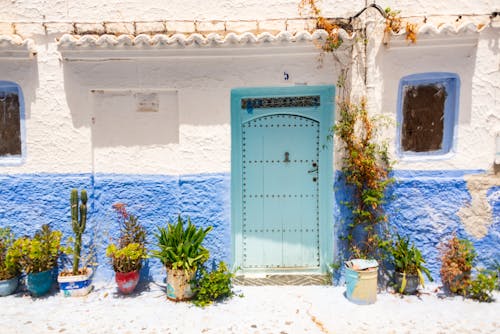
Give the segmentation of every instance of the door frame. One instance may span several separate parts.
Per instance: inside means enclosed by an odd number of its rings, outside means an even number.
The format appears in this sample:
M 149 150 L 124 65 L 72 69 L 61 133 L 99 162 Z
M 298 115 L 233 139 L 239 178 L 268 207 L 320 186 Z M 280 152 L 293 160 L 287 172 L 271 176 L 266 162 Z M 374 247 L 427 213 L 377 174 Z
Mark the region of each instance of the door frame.
M 334 173 L 333 166 L 333 141 L 331 137 L 331 128 L 334 122 L 335 100 L 335 87 L 331 85 L 316 86 L 261 87 L 247 88 L 236 88 L 231 90 L 231 222 L 232 244 L 232 258 L 233 268 L 237 268 L 243 273 L 256 271 L 240 268 L 243 262 L 242 241 L 242 162 L 241 151 L 242 147 L 241 126 L 243 122 L 264 116 L 278 114 L 289 114 L 308 117 L 319 122 L 320 134 L 319 148 L 320 152 L 319 171 L 319 243 L 320 267 L 307 273 L 327 273 L 330 265 L 333 261 L 333 177 Z M 320 105 L 316 107 L 301 107 L 300 113 L 296 111 L 297 107 L 291 108 L 258 108 L 250 111 L 241 107 L 241 98 L 287 97 L 302 96 L 320 95 Z M 259 272 L 276 272 L 291 271 L 286 269 L 263 269 Z

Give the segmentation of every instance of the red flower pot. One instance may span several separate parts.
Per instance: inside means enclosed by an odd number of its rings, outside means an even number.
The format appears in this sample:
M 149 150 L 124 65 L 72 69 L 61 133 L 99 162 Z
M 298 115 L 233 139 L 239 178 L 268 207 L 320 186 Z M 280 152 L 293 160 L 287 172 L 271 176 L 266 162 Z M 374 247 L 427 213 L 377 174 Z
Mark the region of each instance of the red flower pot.
M 125 294 L 129 294 L 134 290 L 138 283 L 140 277 L 139 270 L 135 271 L 126 273 L 116 272 L 115 279 L 116 282 L 118 286 L 118 290 L 122 293 Z

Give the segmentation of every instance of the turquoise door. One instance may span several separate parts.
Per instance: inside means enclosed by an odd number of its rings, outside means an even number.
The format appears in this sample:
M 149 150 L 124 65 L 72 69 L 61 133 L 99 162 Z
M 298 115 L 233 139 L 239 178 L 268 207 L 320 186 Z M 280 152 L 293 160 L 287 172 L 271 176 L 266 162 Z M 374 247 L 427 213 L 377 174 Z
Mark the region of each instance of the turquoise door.
M 242 266 L 246 268 L 319 267 L 319 221 L 318 190 L 319 122 L 298 115 L 276 114 L 252 119 L 242 124 L 242 194 L 243 198 L 242 217 L 243 259 Z
M 245 271 L 273 271 L 277 270 L 324 271 L 325 261 L 331 261 L 332 246 L 331 207 L 327 201 L 331 200 L 332 166 L 332 151 L 325 132 L 331 125 L 333 110 L 333 87 L 294 87 L 290 88 L 253 89 L 233 90 L 233 119 L 232 196 L 235 263 Z M 330 233 L 329 237 L 321 234 Z

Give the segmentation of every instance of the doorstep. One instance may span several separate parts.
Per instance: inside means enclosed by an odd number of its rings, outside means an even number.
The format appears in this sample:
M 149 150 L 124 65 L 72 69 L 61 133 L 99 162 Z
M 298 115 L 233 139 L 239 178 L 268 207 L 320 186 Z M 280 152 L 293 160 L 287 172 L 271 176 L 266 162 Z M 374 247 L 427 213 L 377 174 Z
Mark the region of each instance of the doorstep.
M 289 285 L 296 286 L 327 285 L 331 285 L 331 279 L 329 275 L 321 275 L 317 274 L 311 275 L 287 275 L 273 274 L 269 274 L 261 277 L 255 277 L 255 275 L 247 276 L 249 275 L 236 276 L 233 281 L 234 285 L 249 286 L 285 286 Z

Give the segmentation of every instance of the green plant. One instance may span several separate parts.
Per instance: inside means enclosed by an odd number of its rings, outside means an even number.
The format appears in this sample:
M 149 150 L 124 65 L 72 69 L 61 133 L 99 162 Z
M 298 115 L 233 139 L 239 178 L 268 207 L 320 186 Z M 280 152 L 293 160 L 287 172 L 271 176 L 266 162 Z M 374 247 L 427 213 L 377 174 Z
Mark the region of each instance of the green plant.
M 187 226 L 184 230 L 184 222 L 179 214 L 177 224 L 168 223 L 167 228 L 162 227 L 158 227 L 158 233 L 154 235 L 157 239 L 157 245 L 160 249 L 153 252 L 153 256 L 157 257 L 166 267 L 174 269 L 183 269 L 187 272 L 194 271 L 209 258 L 209 251 L 201 245 L 205 237 L 212 228 L 211 226 L 204 229 L 198 228 L 192 224 L 189 216 L 187 219 Z
M 18 239 L 13 243 L 11 256 L 12 256 L 18 260 L 21 266 L 27 274 L 41 272 L 49 270 L 53 268 L 57 265 L 57 261 L 60 254 L 60 245 L 62 234 L 60 231 L 52 231 L 48 224 L 44 224 L 39 231 L 37 231 L 33 238 L 26 237 Z
M 407 276 L 412 276 L 417 275 L 419 279 L 419 283 L 424 287 L 425 283 L 423 273 L 427 276 L 430 281 L 433 281 L 429 271 L 424 265 L 425 261 L 420 251 L 413 243 L 410 246 L 410 240 L 408 236 L 403 237 L 396 233 L 396 239 L 389 242 L 385 243 L 389 256 L 392 260 L 394 265 L 395 271 L 402 274 L 402 282 L 399 291 L 402 294 L 407 284 Z
M 15 255 L 12 246 L 15 241 L 14 235 L 9 228 L 0 228 L 0 280 L 7 280 L 15 277 L 19 275 L 21 270 L 19 260 Z
M 489 302 L 493 301 L 493 296 L 492 292 L 497 286 L 498 274 L 495 270 L 480 269 L 476 277 L 471 281 L 467 291 L 470 298 L 477 300 L 481 302 Z
M 394 180 L 389 176 L 391 165 L 386 144 L 379 144 L 376 139 L 376 125 L 377 121 L 369 116 L 364 98 L 359 104 L 350 102 L 345 82 L 345 71 L 339 78 L 338 86 L 340 91 L 338 103 L 339 118 L 332 130 L 342 143 L 343 154 L 342 161 L 342 170 L 346 183 L 352 190 L 352 196 L 344 203 L 352 211 L 352 221 L 348 224 L 347 233 L 348 246 L 351 257 L 358 258 L 370 258 L 377 257 L 379 250 L 379 244 L 386 236 L 380 224 L 388 221 L 383 209 L 386 197 L 386 189 Z M 357 228 L 362 228 L 366 233 L 361 241 L 354 242 L 353 237 L 353 231 Z
M 476 253 L 471 242 L 465 239 L 460 239 L 454 234 L 448 241 L 441 245 L 440 249 L 442 266 L 440 271 L 441 279 L 445 287 L 446 287 L 453 293 L 461 294 L 465 296 L 471 283 L 471 273 Z
M 196 305 L 202 307 L 209 305 L 216 301 L 220 301 L 227 298 L 234 296 L 232 281 L 235 275 L 233 272 L 229 271 L 225 263 L 221 261 L 216 269 L 209 273 L 203 268 L 201 271 L 201 275 L 193 291 L 196 294 L 192 302 Z
M 146 229 L 138 222 L 138 218 L 133 215 L 128 214 L 125 208 L 125 204 L 118 203 L 112 206 L 117 211 L 120 228 L 120 235 L 118 239 L 118 245 L 113 243 L 108 246 L 106 251 L 106 255 L 111 258 L 113 269 L 117 272 L 127 273 L 138 270 L 142 267 L 142 260 L 147 258 L 146 239 Z
M 75 235 L 75 238 L 73 248 L 73 264 L 72 275 L 79 275 L 79 267 L 81 256 L 82 236 L 84 232 L 86 227 L 87 209 L 87 191 L 82 189 L 79 202 L 78 189 L 72 189 L 70 197 L 71 210 L 72 224 L 72 229 Z M 82 202 L 79 204 L 80 200 Z

